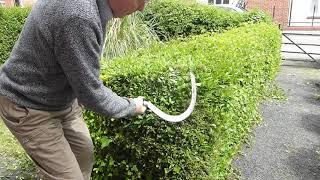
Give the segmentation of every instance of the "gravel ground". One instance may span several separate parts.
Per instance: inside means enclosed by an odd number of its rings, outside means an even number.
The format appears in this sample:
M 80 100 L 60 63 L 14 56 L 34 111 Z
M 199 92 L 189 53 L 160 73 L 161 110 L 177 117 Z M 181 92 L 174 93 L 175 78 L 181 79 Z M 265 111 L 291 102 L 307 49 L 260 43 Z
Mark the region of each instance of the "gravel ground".
M 259 180 L 285 179 L 288 180 L 320 180 L 320 63 L 312 62 L 305 55 L 283 54 L 285 59 L 282 63 L 281 70 L 276 80 L 279 85 L 286 93 L 288 100 L 284 102 L 277 102 L 269 101 L 261 105 L 261 111 L 263 118 L 263 122 L 255 129 L 253 141 L 252 145 L 245 145 L 241 155 L 233 162 L 233 166 L 240 174 L 240 179 Z M 312 41 L 320 45 L 320 37 L 312 38 L 308 37 L 308 42 Z M 305 47 L 309 51 L 316 51 L 320 54 L 320 50 L 315 47 Z M 286 46 L 282 48 L 291 49 L 295 48 Z M 300 40 L 304 40 L 300 37 L 296 38 Z

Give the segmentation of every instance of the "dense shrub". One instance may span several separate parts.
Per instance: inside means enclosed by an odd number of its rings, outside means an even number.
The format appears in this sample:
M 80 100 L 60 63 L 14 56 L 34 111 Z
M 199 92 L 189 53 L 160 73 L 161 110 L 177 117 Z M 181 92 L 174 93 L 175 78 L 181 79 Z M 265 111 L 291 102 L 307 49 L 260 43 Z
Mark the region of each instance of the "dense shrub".
M 231 28 L 240 26 L 244 22 L 262 22 L 271 21 L 270 17 L 263 13 L 258 11 L 252 11 L 244 13 L 239 13 L 216 8 L 217 7 L 212 6 L 197 4 L 188 4 L 182 1 L 172 0 L 153 0 L 147 7 L 144 12 L 144 19 L 148 22 L 152 22 L 152 26 L 162 40 L 167 38 L 176 37 L 186 37 L 190 35 L 194 35 L 201 34 L 208 32 L 219 32 Z
M 7 58 L 8 58 L 11 51 L 22 29 L 24 23 L 28 14 L 29 14 L 30 10 L 29 8 L 4 8 L 0 7 L 0 64 L 4 63 Z
M 190 100 L 190 81 L 188 73 L 190 69 L 195 73 L 198 85 L 198 98 L 195 110 L 191 117 L 180 123 L 169 123 L 159 119 L 156 115 L 149 113 L 139 117 L 128 119 L 112 119 L 100 116 L 90 111 L 85 111 L 84 116 L 90 128 L 95 146 L 95 154 L 96 160 L 93 177 L 97 179 L 125 179 L 197 179 L 201 178 L 216 179 L 225 179 L 229 171 L 232 158 L 239 149 L 239 145 L 243 140 L 252 126 L 259 118 L 257 107 L 267 83 L 273 79 L 279 67 L 280 53 L 280 34 L 277 28 L 269 24 L 262 23 L 254 25 L 247 25 L 214 36 L 206 35 L 191 37 L 185 40 L 178 40 L 162 45 L 156 45 L 149 49 L 142 50 L 110 62 L 104 62 L 101 76 L 107 86 L 120 95 L 133 97 L 142 95 L 168 113 L 175 114 L 184 111 Z

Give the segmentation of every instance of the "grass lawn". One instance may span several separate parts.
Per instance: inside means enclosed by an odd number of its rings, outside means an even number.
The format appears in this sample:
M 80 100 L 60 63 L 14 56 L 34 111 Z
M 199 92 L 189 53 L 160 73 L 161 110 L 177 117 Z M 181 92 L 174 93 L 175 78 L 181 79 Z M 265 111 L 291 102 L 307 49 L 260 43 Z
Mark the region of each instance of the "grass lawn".
M 23 149 L 11 133 L 7 128 L 1 119 L 0 120 L 0 174 L 0 179 L 6 177 L 14 177 L 17 179 L 21 179 L 30 178 L 34 177 L 35 171 L 35 169 L 31 161 L 24 151 Z
M 17 141 L 5 125 L 1 119 L 0 121 L 0 154 L 3 155 L 14 157 L 20 157 L 24 155 L 24 151 Z

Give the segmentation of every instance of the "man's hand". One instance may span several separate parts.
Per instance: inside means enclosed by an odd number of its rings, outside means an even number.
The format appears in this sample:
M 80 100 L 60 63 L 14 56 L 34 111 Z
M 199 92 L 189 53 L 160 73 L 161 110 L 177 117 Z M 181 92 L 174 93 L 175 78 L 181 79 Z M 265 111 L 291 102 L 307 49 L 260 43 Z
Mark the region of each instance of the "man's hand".
M 142 114 L 146 111 L 147 107 L 143 105 L 143 97 L 139 96 L 139 97 L 133 99 L 136 105 L 136 110 L 135 114 L 138 115 Z

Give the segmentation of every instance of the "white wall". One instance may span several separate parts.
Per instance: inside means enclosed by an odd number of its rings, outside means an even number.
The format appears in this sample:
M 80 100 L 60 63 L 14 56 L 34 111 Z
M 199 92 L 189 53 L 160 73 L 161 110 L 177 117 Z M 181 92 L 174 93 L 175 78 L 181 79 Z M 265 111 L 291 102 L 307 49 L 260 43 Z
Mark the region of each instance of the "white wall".
M 19 0 L 21 1 L 23 6 L 32 6 L 33 4 L 34 2 L 35 4 L 36 0 Z
M 313 5 L 315 2 L 318 3 L 318 6 L 320 5 L 320 0 L 291 0 L 290 3 L 292 3 L 291 21 L 290 25 L 293 26 L 311 26 L 312 19 L 308 19 L 308 17 L 312 17 L 313 13 Z M 315 21 L 314 26 L 320 26 L 320 20 L 315 18 L 314 23 Z M 319 6 L 317 11 L 315 15 L 320 16 L 320 7 Z M 297 23 L 299 22 L 305 22 L 303 23 Z
M 197 0 L 198 3 L 207 4 L 208 4 L 208 0 Z M 232 4 L 237 2 L 239 0 L 229 0 L 229 4 Z
M 207 4 L 208 4 L 208 0 L 197 0 L 198 3 Z

